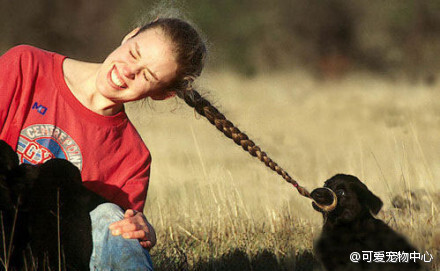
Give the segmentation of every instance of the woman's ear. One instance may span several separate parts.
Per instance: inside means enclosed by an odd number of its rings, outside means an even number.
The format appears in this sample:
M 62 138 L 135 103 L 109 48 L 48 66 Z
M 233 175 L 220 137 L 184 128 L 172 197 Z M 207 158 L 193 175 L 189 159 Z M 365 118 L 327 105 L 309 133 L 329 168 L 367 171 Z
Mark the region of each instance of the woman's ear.
M 140 29 L 139 27 L 138 27 L 134 29 L 124 37 L 121 44 L 123 44 L 128 40 L 138 34 L 138 33 Z

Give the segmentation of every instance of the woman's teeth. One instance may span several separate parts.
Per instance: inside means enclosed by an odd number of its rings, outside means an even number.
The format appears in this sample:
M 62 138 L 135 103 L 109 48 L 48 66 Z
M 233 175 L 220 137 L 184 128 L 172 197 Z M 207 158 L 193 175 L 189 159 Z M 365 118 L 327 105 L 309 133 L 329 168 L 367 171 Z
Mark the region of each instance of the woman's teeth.
M 114 84 L 121 88 L 124 88 L 125 87 L 125 83 L 122 81 L 121 81 L 116 72 L 116 70 L 114 67 L 111 73 L 111 79 Z

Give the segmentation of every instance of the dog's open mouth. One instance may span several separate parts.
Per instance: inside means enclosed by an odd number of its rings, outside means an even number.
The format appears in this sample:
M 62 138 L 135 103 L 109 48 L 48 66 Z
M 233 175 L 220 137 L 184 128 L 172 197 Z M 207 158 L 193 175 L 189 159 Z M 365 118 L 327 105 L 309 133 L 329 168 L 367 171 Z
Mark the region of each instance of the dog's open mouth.
M 335 193 L 330 189 L 325 187 L 321 187 L 323 188 L 318 188 L 313 190 L 310 195 L 314 201 L 314 202 L 311 203 L 315 210 L 322 212 L 329 212 L 335 209 L 337 204 L 337 197 Z

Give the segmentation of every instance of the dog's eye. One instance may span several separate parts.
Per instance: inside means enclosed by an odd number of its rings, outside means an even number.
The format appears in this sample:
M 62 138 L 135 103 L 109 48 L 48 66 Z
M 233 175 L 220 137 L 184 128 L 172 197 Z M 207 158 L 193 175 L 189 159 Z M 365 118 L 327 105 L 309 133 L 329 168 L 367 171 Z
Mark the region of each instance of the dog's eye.
M 345 191 L 341 189 L 339 189 L 336 191 L 336 195 L 339 196 L 344 196 L 345 195 Z

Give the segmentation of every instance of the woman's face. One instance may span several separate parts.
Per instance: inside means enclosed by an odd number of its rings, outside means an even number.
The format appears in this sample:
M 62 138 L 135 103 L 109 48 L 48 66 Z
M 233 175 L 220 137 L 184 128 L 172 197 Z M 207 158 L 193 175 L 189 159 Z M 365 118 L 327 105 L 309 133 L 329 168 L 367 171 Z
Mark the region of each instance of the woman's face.
M 137 29 L 128 34 L 124 39 L 120 47 L 116 49 L 105 59 L 98 72 L 96 80 L 96 86 L 100 94 L 115 103 L 122 103 L 141 99 L 147 97 L 157 100 L 165 99 L 174 95 L 174 94 L 165 91 L 166 87 L 173 81 L 177 73 L 178 66 L 175 60 L 172 45 L 159 28 L 152 28 L 144 31 L 136 35 Z

